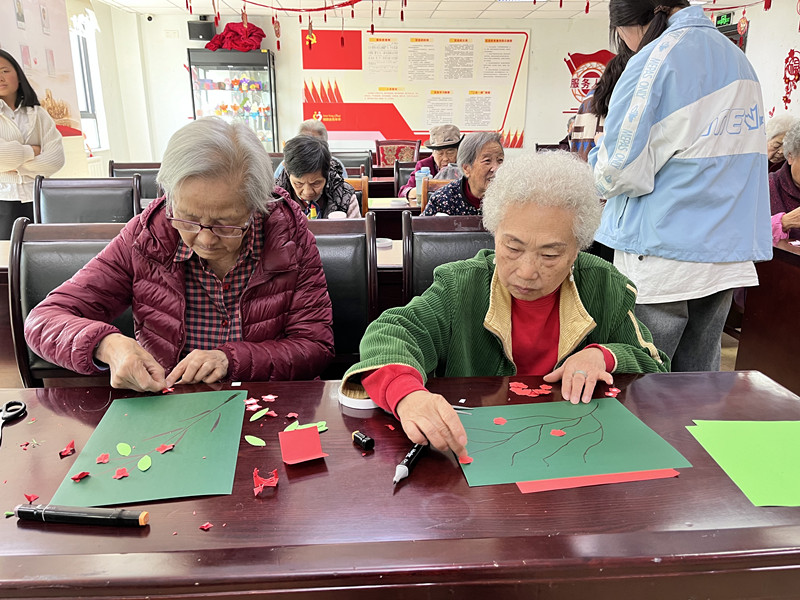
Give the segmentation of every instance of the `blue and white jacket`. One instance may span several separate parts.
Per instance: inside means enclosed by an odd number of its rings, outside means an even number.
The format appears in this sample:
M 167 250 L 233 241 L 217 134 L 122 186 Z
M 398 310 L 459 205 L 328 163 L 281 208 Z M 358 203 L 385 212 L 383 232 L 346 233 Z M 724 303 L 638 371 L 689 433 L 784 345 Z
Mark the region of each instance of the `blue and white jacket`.
M 692 262 L 734 262 L 770 259 L 772 254 L 765 126 L 761 90 L 756 74 L 743 52 L 717 31 L 698 5 L 680 10 L 670 18 L 667 31 L 632 57 L 612 93 L 603 142 L 589 155 L 600 194 L 608 199 L 596 239 L 607 246 L 626 252 Z

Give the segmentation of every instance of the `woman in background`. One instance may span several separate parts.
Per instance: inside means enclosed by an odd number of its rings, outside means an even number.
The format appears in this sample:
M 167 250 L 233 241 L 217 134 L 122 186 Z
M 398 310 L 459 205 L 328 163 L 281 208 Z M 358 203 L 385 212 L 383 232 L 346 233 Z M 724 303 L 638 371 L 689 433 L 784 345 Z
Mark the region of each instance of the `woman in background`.
M 768 168 L 770 173 L 778 170 L 785 164 L 784 138 L 786 134 L 796 121 L 796 118 L 787 114 L 774 117 L 767 122 L 766 127 L 767 140 L 768 144 L 767 154 L 769 163 Z
M 36 175 L 50 176 L 63 167 L 65 160 L 61 136 L 49 114 L 41 107 L 37 96 L 16 60 L 6 51 L 0 49 L 0 239 L 9 239 L 12 225 L 16 218 L 22 216 L 33 219 L 33 186 Z
M 800 119 L 793 119 L 794 123 L 781 138 L 782 152 L 786 156 L 786 161 L 780 169 L 771 173 L 769 177 L 769 185 L 772 220 L 773 244 L 783 239 L 800 239 Z

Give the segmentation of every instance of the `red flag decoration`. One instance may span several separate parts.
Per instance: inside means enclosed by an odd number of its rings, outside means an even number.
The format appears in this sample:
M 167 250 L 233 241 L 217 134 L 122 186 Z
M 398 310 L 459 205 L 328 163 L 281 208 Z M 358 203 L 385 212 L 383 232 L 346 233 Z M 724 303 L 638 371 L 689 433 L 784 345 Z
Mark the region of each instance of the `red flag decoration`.
M 770 10 L 771 6 L 771 0 L 765 0 L 764 5 L 764 9 L 765 11 Z
M 317 51 L 313 53 L 304 43 L 302 53 L 302 69 L 335 70 L 362 70 L 362 35 L 360 30 L 315 30 L 317 44 L 319 48 L 325 48 L 324 52 Z M 308 30 L 302 30 L 301 39 L 306 40 Z M 340 38 L 340 47 L 336 47 L 336 37 Z

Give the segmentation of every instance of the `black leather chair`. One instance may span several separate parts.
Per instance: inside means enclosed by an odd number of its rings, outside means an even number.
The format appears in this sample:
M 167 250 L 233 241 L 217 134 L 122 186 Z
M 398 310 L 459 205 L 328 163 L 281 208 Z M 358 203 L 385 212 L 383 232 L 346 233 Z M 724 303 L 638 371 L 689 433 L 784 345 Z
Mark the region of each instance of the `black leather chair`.
M 66 224 L 47 225 L 33 224 L 27 218 L 19 218 L 14 225 L 10 244 L 9 283 L 11 328 L 16 360 L 24 387 L 43 387 L 43 378 L 85 377 L 52 364 L 33 353 L 28 347 L 24 338 L 24 322 L 31 310 L 53 290 L 71 277 L 103 249 L 122 230 L 123 224 L 92 224 L 88 225 Z M 133 317 L 129 309 L 113 322 L 124 334 L 133 337 Z M 98 379 L 98 384 L 107 384 L 108 374 L 100 374 L 105 379 Z
M 416 166 L 416 162 L 409 162 L 395 161 L 393 165 L 394 171 L 394 196 L 397 197 L 399 193 L 400 188 L 407 184 L 411 175 L 414 172 L 414 167 Z
M 436 267 L 442 264 L 474 257 L 479 250 L 486 248 L 494 249 L 494 238 L 483 226 L 481 216 L 412 217 L 411 211 L 404 211 L 402 217 L 403 267 L 403 301 L 407 303 L 412 297 L 422 294 L 433 282 L 433 272 Z
M 162 191 L 156 180 L 161 164 L 157 162 L 147 163 L 143 162 L 139 163 L 135 162 L 121 163 L 109 160 L 109 177 L 132 177 L 137 173 L 141 175 L 141 200 L 142 208 L 144 208 L 153 200 L 162 196 Z
M 53 179 L 37 176 L 34 185 L 34 222 L 44 224 L 69 223 L 125 223 L 141 212 L 141 177 L 138 173 L 129 178 L 103 178 Z
M 360 341 L 368 324 L 377 316 L 377 254 L 374 213 L 368 212 L 364 219 L 346 219 L 340 220 L 318 219 L 309 221 L 309 228 L 315 236 L 323 266 L 333 310 L 333 329 L 336 357 L 323 375 L 326 379 L 338 379 L 348 367 L 358 361 Z
M 368 179 L 372 179 L 373 154 L 372 150 L 364 150 L 362 151 L 338 151 L 332 152 L 332 155 L 342 161 L 348 171 L 347 176 L 359 176 L 366 175 Z

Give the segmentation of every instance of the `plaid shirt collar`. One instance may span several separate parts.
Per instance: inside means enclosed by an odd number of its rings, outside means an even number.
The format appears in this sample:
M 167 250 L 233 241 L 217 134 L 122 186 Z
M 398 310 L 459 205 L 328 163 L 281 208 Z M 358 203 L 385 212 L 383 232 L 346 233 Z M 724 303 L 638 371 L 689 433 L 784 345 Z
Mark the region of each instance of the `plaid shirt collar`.
M 252 223 L 245 235 L 237 264 L 242 260 L 248 258 L 256 263 L 260 259 L 260 255 L 264 245 L 264 234 L 263 230 L 264 216 L 261 212 L 254 212 L 252 215 Z M 178 241 L 178 247 L 173 262 L 177 263 L 187 261 L 196 255 L 194 251 L 184 243 L 179 234 Z M 198 260 L 205 262 L 201 257 L 197 256 Z

